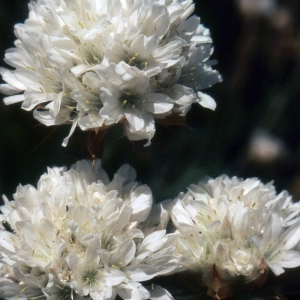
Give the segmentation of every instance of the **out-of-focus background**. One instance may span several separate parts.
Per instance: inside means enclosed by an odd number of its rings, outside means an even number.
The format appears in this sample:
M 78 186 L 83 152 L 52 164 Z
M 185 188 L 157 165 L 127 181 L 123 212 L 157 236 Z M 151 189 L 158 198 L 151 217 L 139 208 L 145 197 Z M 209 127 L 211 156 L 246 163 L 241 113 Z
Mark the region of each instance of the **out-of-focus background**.
M 175 197 L 180 191 L 185 191 L 188 184 L 197 182 L 207 175 L 214 177 L 224 173 L 230 176 L 249 177 L 260 177 L 264 183 L 273 180 L 278 192 L 286 188 L 297 201 L 300 196 L 300 0 L 196 0 L 196 14 L 200 16 L 203 24 L 210 29 L 215 49 L 213 57 L 219 61 L 215 67 L 223 75 L 223 82 L 206 91 L 217 101 L 217 110 L 213 112 L 196 105 L 187 114 L 187 127 L 158 125 L 156 134 L 150 147 L 144 147 L 144 141 L 132 143 L 122 136 L 122 129 L 116 127 L 108 133 L 102 164 L 111 176 L 123 163 L 129 163 L 137 170 L 138 180 L 150 186 L 157 201 Z M 68 135 L 70 126 L 46 127 L 38 123 L 32 116 L 32 112 L 27 112 L 20 109 L 20 104 L 5 106 L 0 97 L 0 194 L 6 194 L 11 200 L 18 184 L 35 184 L 47 166 L 69 166 L 78 160 L 88 156 L 86 144 L 87 134 L 77 129 L 66 148 L 61 146 L 64 137 Z M 13 29 L 15 23 L 24 22 L 28 15 L 27 0 L 0 0 L 0 66 L 6 66 L 3 60 L 5 49 L 12 47 L 15 39 Z M 279 289 L 286 299 L 299 299 L 299 276 L 292 276 L 300 273 L 297 269 L 281 278 Z

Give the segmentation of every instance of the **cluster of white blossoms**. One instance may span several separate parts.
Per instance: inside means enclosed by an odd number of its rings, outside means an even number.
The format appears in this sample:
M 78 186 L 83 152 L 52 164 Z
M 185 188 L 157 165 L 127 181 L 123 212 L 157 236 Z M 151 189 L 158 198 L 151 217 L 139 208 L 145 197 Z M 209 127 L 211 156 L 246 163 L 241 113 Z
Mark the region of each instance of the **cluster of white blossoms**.
M 194 286 L 207 286 L 209 295 L 218 299 L 229 297 L 241 287 L 249 285 L 262 286 L 270 269 L 276 275 L 283 273 L 284 269 L 300 266 L 300 203 L 294 203 L 286 190 L 277 195 L 273 183 L 263 184 L 255 178 L 245 180 L 223 176 L 190 186 L 187 193 L 181 193 L 173 200 L 167 200 L 152 207 L 153 198 L 150 188 L 135 181 L 137 173 L 128 165 L 123 165 L 110 181 L 99 162 L 82 160 L 68 170 L 63 167 L 50 168 L 40 179 L 36 188 L 30 185 L 19 186 L 11 202 L 5 197 L 0 213 L 0 298 L 25 300 L 36 299 L 65 300 L 113 300 L 117 298 L 139 300 L 172 300 L 172 296 L 163 288 L 152 283 L 155 277 L 187 270 Z M 148 145 L 155 132 L 155 122 L 173 121 L 184 117 L 194 102 L 214 110 L 216 102 L 202 91 L 221 80 L 219 73 L 211 67 L 212 42 L 209 31 L 201 24 L 198 17 L 192 16 L 194 5 L 192 0 L 32 0 L 29 5 L 30 14 L 25 23 L 15 25 L 16 46 L 6 51 L 5 62 L 15 70 L 0 68 L 0 73 L 5 83 L 0 85 L 0 91 L 8 96 L 3 100 L 7 104 L 22 102 L 22 109 L 34 111 L 34 117 L 45 125 L 72 124 L 70 132 L 63 142 L 64 147 L 77 126 L 84 130 L 103 131 L 118 123 L 123 125 L 125 133 L 130 140 L 148 139 Z M 149 281 L 153 284 L 148 287 L 140 283 Z
M 244 180 L 222 176 L 196 185 L 190 185 L 186 194 L 182 193 L 174 200 L 166 202 L 164 206 L 169 207 L 170 215 L 177 232 L 180 236 L 176 243 L 177 252 L 181 254 L 189 268 L 192 272 L 199 275 L 203 284 L 208 287 L 208 293 L 218 299 L 226 297 L 237 291 L 237 287 L 243 287 L 248 282 L 260 287 L 264 282 L 269 268 L 276 275 L 283 273 L 285 268 L 293 268 L 300 265 L 300 204 L 292 202 L 290 197 L 286 191 L 276 194 L 274 186 L 270 183 L 265 185 L 255 178 Z
M 91 162 L 84 160 L 78 162 L 68 171 L 64 168 L 51 168 L 40 178 L 37 188 L 30 185 L 18 186 L 12 202 L 5 197 L 0 216 L 0 297 L 10 300 L 17 299 L 48 299 L 52 300 L 77 299 L 113 300 L 118 296 L 124 299 L 136 299 L 169 300 L 173 298 L 166 290 L 157 285 L 144 286 L 140 283 L 161 275 L 169 275 L 187 270 L 197 284 L 206 285 L 209 295 L 218 299 L 226 298 L 237 291 L 237 286 L 244 287 L 248 284 L 258 287 L 264 284 L 269 268 L 276 275 L 283 273 L 285 269 L 300 266 L 300 204 L 292 202 L 286 190 L 277 195 L 271 182 L 265 185 L 255 178 L 244 180 L 223 176 L 190 186 L 187 194 L 181 193 L 173 200 L 167 200 L 152 207 L 152 194 L 150 188 L 135 181 L 136 173 L 129 165 L 123 165 L 110 181 L 98 161 L 95 165 Z
M 212 50 L 210 33 L 200 22 L 199 18 L 195 16 L 190 17 L 194 9 L 193 0 L 36 0 L 29 3 L 30 14 L 24 24 L 17 24 L 15 28 L 16 40 L 15 47 L 6 51 L 5 62 L 16 70 L 0 69 L 0 73 L 6 83 L 1 85 L 0 91 L 8 96 L 3 100 L 7 104 L 22 102 L 22 108 L 26 110 L 34 109 L 34 117 L 46 126 L 72 123 L 70 134 L 62 144 L 66 145 L 70 136 L 74 131 L 77 125 L 83 130 L 93 129 L 104 130 L 117 123 L 123 124 L 127 137 L 132 140 L 151 139 L 155 132 L 155 119 L 162 119 L 173 114 L 184 116 L 194 102 L 214 110 L 216 101 L 200 90 L 210 87 L 221 80 L 219 73 L 211 68 L 213 62 L 209 60 Z
M 180 270 L 177 258 L 174 254 L 175 248 L 174 244 L 177 234 L 167 234 L 165 230 L 146 227 L 145 222 L 152 207 L 152 195 L 148 186 L 137 184 L 135 171 L 127 165 L 121 166 L 111 182 L 98 161 L 94 167 L 90 161 L 79 161 L 69 172 L 64 168 L 49 168 L 47 173 L 40 178 L 37 188 L 30 185 L 19 186 L 14 196 L 14 201 L 9 201 L 4 197 L 5 204 L 1 206 L 0 245 L 0 297 L 7 299 L 49 299 L 53 300 L 74 299 L 94 299 L 98 300 L 113 299 L 118 295 L 124 299 L 172 299 L 171 295 L 160 286 L 143 287 L 140 282 L 149 280 L 158 275 L 165 275 Z

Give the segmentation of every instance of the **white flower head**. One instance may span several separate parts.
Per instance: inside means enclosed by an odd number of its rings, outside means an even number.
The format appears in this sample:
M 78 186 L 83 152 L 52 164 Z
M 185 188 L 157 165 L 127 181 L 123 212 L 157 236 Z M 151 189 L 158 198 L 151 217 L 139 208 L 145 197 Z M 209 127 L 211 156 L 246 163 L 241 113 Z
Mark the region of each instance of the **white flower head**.
M 292 268 L 300 265 L 300 253 L 297 249 L 300 239 L 300 208 L 299 203 L 293 203 L 288 193 L 284 191 L 277 195 L 274 186 L 270 183 L 264 185 L 258 179 L 254 178 L 243 180 L 236 177 L 230 178 L 224 175 L 215 179 L 210 179 L 205 182 L 200 182 L 196 185 L 190 185 L 186 194 L 182 193 L 174 200 L 170 210 L 171 218 L 175 227 L 180 234 L 180 239 L 177 240 L 177 249 L 190 269 L 198 274 L 212 296 L 223 297 L 228 296 L 233 292 L 232 287 L 243 283 L 255 282 L 258 286 L 264 283 L 268 268 L 277 275 L 283 273 L 285 268 Z
M 47 173 L 41 176 L 37 187 L 20 185 L 14 195 L 14 201 L 9 201 L 4 197 L 5 204 L 1 206 L 0 249 L 0 297 L 9 298 L 30 299 L 34 297 L 44 299 L 113 299 L 118 295 L 124 299 L 150 299 L 152 294 L 140 282 L 149 280 L 156 276 L 169 274 L 178 268 L 178 260 L 175 254 L 174 241 L 178 234 L 167 234 L 165 229 L 150 231 L 145 224 L 152 206 L 152 194 L 148 186 L 142 185 L 135 181 L 136 175 L 134 169 L 127 165 L 122 166 L 110 182 L 99 161 L 93 167 L 92 162 L 83 160 L 74 165 L 72 169 L 60 168 L 49 168 Z M 169 299 L 167 290 L 164 295 Z M 158 289 L 160 294 L 164 289 Z
M 48 126 L 66 123 L 72 124 L 69 136 L 63 142 L 64 147 L 77 126 L 84 130 L 104 130 L 117 123 L 123 124 L 128 138 L 132 140 L 151 139 L 155 132 L 155 118 L 164 118 L 172 114 L 184 116 L 191 107 L 193 102 L 214 110 L 216 105 L 212 98 L 200 91 L 213 85 L 221 80 L 219 73 L 211 68 L 212 41 L 208 29 L 204 28 L 197 16 L 190 17 L 195 7 L 191 0 L 184 1 L 176 0 L 127 0 L 123 1 L 113 0 L 78 0 L 74 1 L 62 0 L 36 0 L 29 3 L 29 17 L 24 24 L 18 24 L 14 27 L 17 38 L 14 48 L 7 50 L 4 61 L 15 70 L 1 68 L 0 73 L 6 83 L 1 85 L 0 91 L 8 96 L 3 100 L 7 104 L 22 102 L 22 108 L 26 110 L 34 110 L 34 117 L 42 123 Z

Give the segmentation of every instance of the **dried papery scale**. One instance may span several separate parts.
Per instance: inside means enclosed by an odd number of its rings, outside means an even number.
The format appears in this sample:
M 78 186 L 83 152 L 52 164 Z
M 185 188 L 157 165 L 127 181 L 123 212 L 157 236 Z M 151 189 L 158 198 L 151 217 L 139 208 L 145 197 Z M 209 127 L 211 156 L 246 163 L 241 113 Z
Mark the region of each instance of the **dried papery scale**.
M 205 281 L 202 281 L 202 286 L 207 289 L 207 295 L 215 299 L 227 299 L 233 296 L 244 293 L 259 290 L 264 284 L 267 278 L 267 270 L 262 261 L 261 265 L 261 269 L 259 273 L 255 278 L 248 282 L 242 276 L 238 277 L 233 280 L 230 278 L 223 278 L 219 276 L 218 268 L 215 264 L 210 267 L 210 270 L 208 270 L 209 276 L 205 277 Z M 197 273 L 194 275 L 197 276 Z
M 119 123 L 123 124 L 125 135 L 131 140 L 148 140 L 147 146 L 155 133 L 155 121 L 169 117 L 167 122 L 180 116 L 184 117 L 194 102 L 211 109 L 215 109 L 215 101 L 201 91 L 222 80 L 219 73 L 212 69 L 213 61 L 208 60 L 212 53 L 212 42 L 209 31 L 200 22 L 199 17 L 191 16 L 195 7 L 192 1 L 166 0 L 141 0 L 112 1 L 78 0 L 73 2 L 66 0 L 36 0 L 29 3 L 30 15 L 24 24 L 17 24 L 15 28 L 16 40 L 15 47 L 7 50 L 5 58 L 6 63 L 16 69 L 10 70 L 1 67 L 0 72 L 5 83 L 1 85 L 0 91 L 8 96 L 3 100 L 7 104 L 22 102 L 22 108 L 26 110 L 34 110 L 34 118 L 48 126 L 66 124 L 71 124 L 70 134 L 63 142 L 64 147 L 77 126 L 84 130 L 102 130 Z
M 96 164 L 97 159 L 101 159 L 102 157 L 105 146 L 106 140 L 108 134 L 109 128 L 104 129 L 100 127 L 100 130 L 94 129 L 95 130 L 90 130 L 88 131 L 87 140 L 87 145 L 88 153 L 89 157 L 88 158 L 92 160 L 94 166 L 95 162 Z

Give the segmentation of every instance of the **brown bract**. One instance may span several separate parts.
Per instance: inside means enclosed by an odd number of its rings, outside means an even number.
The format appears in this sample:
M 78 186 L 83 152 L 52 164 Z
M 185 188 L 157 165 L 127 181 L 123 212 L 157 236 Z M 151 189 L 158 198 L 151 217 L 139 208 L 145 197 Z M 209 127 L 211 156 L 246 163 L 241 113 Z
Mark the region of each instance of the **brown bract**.
M 267 270 L 263 262 L 261 264 L 261 270 L 257 277 L 249 282 L 245 282 L 242 276 L 233 278 L 225 278 L 220 276 L 220 272 L 215 264 L 209 269 L 203 277 L 205 280 L 204 284 L 207 286 L 207 295 L 215 299 L 226 299 L 242 291 L 244 292 L 247 291 L 247 292 L 256 290 L 262 287 L 266 280 L 267 276 Z

